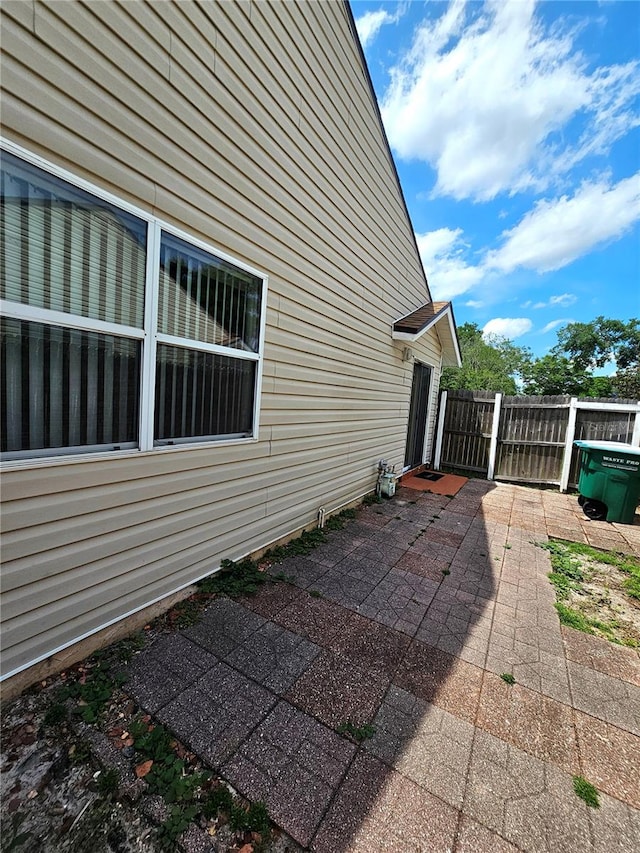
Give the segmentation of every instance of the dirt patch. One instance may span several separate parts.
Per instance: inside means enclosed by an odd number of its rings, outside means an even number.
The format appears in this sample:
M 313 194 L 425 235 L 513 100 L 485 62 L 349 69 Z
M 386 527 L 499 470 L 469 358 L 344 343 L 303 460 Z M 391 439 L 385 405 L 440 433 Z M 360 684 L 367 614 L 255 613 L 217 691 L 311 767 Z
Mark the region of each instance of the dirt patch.
M 583 594 L 576 591 L 569 596 L 570 605 L 578 608 L 593 620 L 599 620 L 612 626 L 612 632 L 618 641 L 627 645 L 640 646 L 640 601 L 630 597 L 624 586 L 629 577 L 615 567 L 590 560 L 585 563 L 587 579 L 583 584 Z
M 140 742 L 153 740 L 149 733 L 160 729 L 149 716 L 143 713 L 116 678 L 125 660 L 147 646 L 157 635 L 174 630 L 186 620 L 196 620 L 196 598 L 142 634 L 118 644 L 23 693 L 20 697 L 3 705 L 0 768 L 2 849 L 28 853 L 155 853 L 168 850 L 190 853 L 295 853 L 301 848 L 272 825 L 256 830 L 244 816 L 251 806 L 168 733 L 161 751 L 156 737 L 153 746 L 157 751 L 153 758 L 141 753 L 132 735 L 137 730 Z M 179 771 L 170 775 L 172 788 L 161 789 L 160 774 L 151 772 L 154 764 L 163 769 L 179 767 Z
M 556 606 L 563 624 L 607 639 L 612 642 L 636 648 L 640 647 L 640 561 L 632 556 L 601 551 L 579 543 L 553 541 L 543 545 L 551 554 L 552 570 L 549 577 L 556 590 Z

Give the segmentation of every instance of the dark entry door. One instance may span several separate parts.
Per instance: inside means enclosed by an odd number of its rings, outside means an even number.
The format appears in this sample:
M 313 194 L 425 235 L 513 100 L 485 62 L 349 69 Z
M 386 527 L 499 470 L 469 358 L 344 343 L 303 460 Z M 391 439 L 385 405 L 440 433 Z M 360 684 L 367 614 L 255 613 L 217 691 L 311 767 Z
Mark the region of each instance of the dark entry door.
M 410 405 L 405 462 L 405 468 L 412 468 L 422 464 L 427 421 L 429 393 L 432 369 L 426 365 L 416 362 L 414 366 L 412 389 Z

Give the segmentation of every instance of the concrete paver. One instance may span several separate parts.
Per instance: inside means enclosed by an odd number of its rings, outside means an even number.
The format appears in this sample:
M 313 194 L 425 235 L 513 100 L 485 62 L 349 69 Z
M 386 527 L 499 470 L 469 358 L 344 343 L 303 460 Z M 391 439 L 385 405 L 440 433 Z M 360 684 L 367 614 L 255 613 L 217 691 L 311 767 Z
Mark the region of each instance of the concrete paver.
M 223 775 L 250 800 L 264 800 L 273 819 L 287 828 L 288 833 L 303 845 L 308 845 L 316 828 L 329 805 L 335 787 L 339 784 L 357 749 L 310 717 L 285 702 L 280 702 L 271 713 L 252 733 L 237 752 L 222 768 Z
M 251 599 L 215 599 L 199 624 L 159 640 L 129 664 L 129 690 L 136 700 L 249 799 L 264 800 L 273 819 L 299 843 L 321 853 L 406 853 L 512 853 L 516 851 L 613 853 L 640 849 L 640 654 L 559 625 L 549 579 L 549 554 L 534 544 L 558 536 L 640 555 L 640 527 L 587 521 L 573 496 L 471 479 L 452 498 L 400 488 L 394 500 L 360 509 L 358 518 L 309 555 L 290 558 L 270 568 L 271 577 L 286 576 L 288 583 L 267 582 Z M 572 775 L 582 774 L 600 790 L 601 809 L 591 810 L 573 793 Z M 499 677 L 508 671 L 516 678 L 511 686 Z M 351 734 L 337 731 L 350 722 Z
M 578 663 L 640 687 L 640 656 L 637 650 L 627 647 L 615 645 L 609 641 L 566 627 L 562 627 L 562 636 L 567 660 Z
M 594 717 L 601 719 L 640 737 L 640 688 L 622 680 L 572 661 L 567 663 L 569 673 L 574 707 Z
M 639 782 L 640 754 L 640 739 L 624 730 L 576 710 L 575 715 L 575 726 L 584 776 L 590 780 L 596 787 L 640 810 L 640 786 Z
M 570 706 L 518 684 L 509 685 L 493 673 L 485 672 L 480 697 L 477 719 L 477 725 L 485 731 L 543 760 L 550 761 L 572 773 L 578 773 L 579 765 L 576 741 L 573 725 L 573 718 Z
M 422 701 L 400 688 L 392 687 L 373 722 L 375 732 L 372 738 L 364 744 L 365 749 L 389 764 L 405 776 L 444 801 L 458 808 L 462 806 L 474 732 L 474 726 L 433 705 Z
M 530 851 L 572 850 L 590 848 L 590 833 L 586 805 L 573 794 L 571 775 L 479 729 L 475 736 L 463 811 L 521 848 Z
M 289 700 L 330 727 L 337 728 L 343 724 L 351 724 L 357 728 L 370 723 L 379 707 L 390 682 L 389 678 L 380 672 L 376 673 L 355 665 L 350 659 L 325 651 L 320 654 L 314 662 L 286 694 Z

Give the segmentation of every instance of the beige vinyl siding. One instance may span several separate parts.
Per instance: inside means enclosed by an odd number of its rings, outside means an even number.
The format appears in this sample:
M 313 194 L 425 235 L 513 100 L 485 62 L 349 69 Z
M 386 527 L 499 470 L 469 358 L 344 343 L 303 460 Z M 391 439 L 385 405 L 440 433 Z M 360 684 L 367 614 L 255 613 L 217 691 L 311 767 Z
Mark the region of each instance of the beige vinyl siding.
M 269 275 L 265 356 L 258 441 L 169 450 L 8 466 L 3 476 L 3 640 L 5 673 L 17 670 L 214 570 L 225 557 L 237 558 L 313 522 L 321 505 L 331 510 L 373 489 L 377 462 L 381 456 L 403 467 L 413 364 L 402 361 L 402 344 L 391 340 L 391 324 L 429 299 L 411 229 L 342 3 L 113 3 L 10 2 L 3 4 L 3 134 L 8 139 Z M 434 367 L 430 415 L 433 420 L 441 351 L 433 329 L 412 347 L 418 359 Z

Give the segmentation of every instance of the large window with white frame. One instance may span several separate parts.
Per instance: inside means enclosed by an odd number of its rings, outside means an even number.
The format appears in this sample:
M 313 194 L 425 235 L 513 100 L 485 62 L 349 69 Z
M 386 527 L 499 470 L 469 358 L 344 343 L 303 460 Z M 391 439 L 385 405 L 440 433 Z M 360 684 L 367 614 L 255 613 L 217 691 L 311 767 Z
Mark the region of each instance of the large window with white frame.
M 152 217 L 64 173 L 2 149 L 0 249 L 1 345 L 0 399 L 2 458 L 15 459 L 166 446 L 187 443 L 256 438 L 267 278 Z

